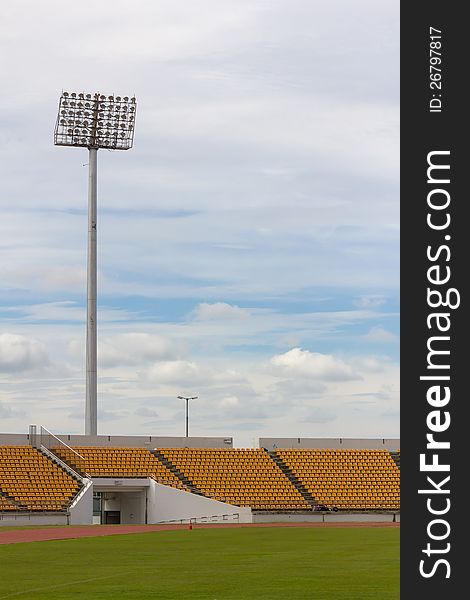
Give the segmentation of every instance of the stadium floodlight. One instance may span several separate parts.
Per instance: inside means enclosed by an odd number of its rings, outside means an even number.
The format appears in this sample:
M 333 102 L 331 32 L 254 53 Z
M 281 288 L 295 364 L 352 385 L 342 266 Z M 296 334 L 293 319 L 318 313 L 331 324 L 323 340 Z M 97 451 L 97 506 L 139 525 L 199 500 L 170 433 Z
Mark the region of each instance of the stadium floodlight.
M 85 147 L 91 149 L 129 150 L 133 144 L 136 110 L 136 101 L 135 97 L 108 96 L 98 93 L 93 94 L 71 93 L 64 91 L 60 97 L 58 114 L 54 134 L 54 145 Z
M 89 152 L 88 207 L 87 298 L 86 376 L 86 394 L 85 431 L 86 435 L 97 435 L 97 153 L 98 149 L 125 150 L 132 149 L 136 114 L 136 97 L 107 96 L 99 92 L 93 93 L 80 93 L 63 91 L 59 101 L 59 108 L 54 133 L 54 144 L 59 146 L 80 147 L 87 148 Z
M 188 408 L 189 400 L 193 400 L 198 398 L 198 396 L 190 397 L 178 396 L 178 399 L 182 399 L 186 401 L 186 433 L 185 437 L 188 438 Z

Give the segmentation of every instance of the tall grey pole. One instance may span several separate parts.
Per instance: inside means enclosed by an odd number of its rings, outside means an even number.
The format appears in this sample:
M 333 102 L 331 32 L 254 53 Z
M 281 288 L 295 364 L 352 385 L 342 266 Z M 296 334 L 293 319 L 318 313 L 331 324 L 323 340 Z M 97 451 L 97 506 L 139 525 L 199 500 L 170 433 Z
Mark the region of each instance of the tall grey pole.
M 188 435 L 188 410 L 189 398 L 186 398 L 186 436 L 185 436 L 187 439 Z
M 188 406 L 189 404 L 189 400 L 194 400 L 198 398 L 197 396 L 191 397 L 178 396 L 178 399 L 182 399 L 185 400 L 186 404 L 186 412 L 185 423 L 186 426 L 185 431 L 185 435 L 187 438 L 189 434 L 188 432 L 189 426 L 188 428 L 189 418 L 189 410 Z
M 87 267 L 87 323 L 86 346 L 86 396 L 85 435 L 97 435 L 97 148 L 89 148 L 89 174 L 88 197 L 88 244 Z
M 136 113 L 136 97 L 107 96 L 99 92 L 91 93 L 62 91 L 54 133 L 54 144 L 60 146 L 87 148 L 89 152 L 88 220 L 87 289 L 86 373 L 85 430 L 86 435 L 97 435 L 97 152 L 100 147 L 112 150 L 127 150 L 132 148 Z

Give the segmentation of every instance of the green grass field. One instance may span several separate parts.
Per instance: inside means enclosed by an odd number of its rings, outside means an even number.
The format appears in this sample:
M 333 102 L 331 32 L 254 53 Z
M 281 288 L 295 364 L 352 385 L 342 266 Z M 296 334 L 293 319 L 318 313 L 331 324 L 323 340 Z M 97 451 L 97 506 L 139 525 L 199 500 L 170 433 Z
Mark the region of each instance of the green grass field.
M 0 599 L 15 598 L 30 600 L 105 600 L 152 599 L 169 600 L 397 600 L 399 596 L 399 528 L 276 528 L 200 529 L 171 531 L 69 540 L 0 545 Z

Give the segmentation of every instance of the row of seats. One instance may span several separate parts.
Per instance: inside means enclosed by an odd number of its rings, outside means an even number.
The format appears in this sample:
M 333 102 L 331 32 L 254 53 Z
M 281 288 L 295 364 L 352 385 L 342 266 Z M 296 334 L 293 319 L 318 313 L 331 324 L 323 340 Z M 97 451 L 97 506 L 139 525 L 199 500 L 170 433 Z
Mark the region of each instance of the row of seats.
M 311 506 L 272 460 L 264 449 L 202 449 L 186 448 L 180 449 L 162 448 L 158 451 L 166 458 L 207 496 L 217 500 L 240 506 L 249 506 L 257 510 L 309 510 Z
M 13 501 L 8 498 L 3 496 L 0 493 L 0 512 L 5 511 L 17 511 L 18 509 L 18 505 L 16 505 Z
M 383 509 L 398 510 L 400 506 L 400 471 L 387 450 L 335 450 L 299 449 L 277 449 L 276 454 L 320 504 L 341 509 Z
M 52 450 L 72 467 L 93 477 L 150 477 L 165 485 L 189 491 L 192 484 L 207 497 L 239 506 L 249 506 L 255 510 L 311 510 L 314 503 L 342 509 L 400 509 L 400 485 L 399 468 L 386 450 L 278 449 L 270 455 L 265 449 L 159 448 L 156 455 L 144 448 L 77 447 L 72 449 L 62 446 Z M 79 488 L 78 482 L 39 451 L 28 446 L 15 447 L 0 447 L 0 511 L 13 510 L 10 498 L 31 510 L 61 510 L 68 505 Z M 307 500 L 287 476 L 291 472 L 310 495 Z M 163 456 L 163 462 L 156 456 Z
M 94 447 L 74 447 L 73 451 L 65 447 L 59 447 L 52 450 L 73 468 L 76 459 L 74 451 L 84 459 L 86 473 L 93 477 L 151 477 L 161 484 L 181 489 L 188 490 L 187 486 L 173 473 L 154 455 L 148 450 L 144 448 Z
M 70 504 L 80 488 L 80 483 L 38 450 L 30 446 L 0 446 L 0 489 L 3 499 L 0 510 L 18 510 L 18 507 L 33 511 L 55 510 L 53 511 L 65 510 Z M 2 507 L 13 504 L 15 508 L 4 508 Z

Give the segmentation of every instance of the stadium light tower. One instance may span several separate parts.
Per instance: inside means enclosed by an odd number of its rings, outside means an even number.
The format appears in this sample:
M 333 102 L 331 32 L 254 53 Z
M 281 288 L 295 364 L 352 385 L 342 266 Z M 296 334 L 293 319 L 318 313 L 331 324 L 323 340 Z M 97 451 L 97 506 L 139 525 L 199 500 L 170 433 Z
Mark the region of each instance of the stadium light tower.
M 185 436 L 187 439 L 188 435 L 188 408 L 189 400 L 193 400 L 198 398 L 198 396 L 190 397 L 178 396 L 178 399 L 182 399 L 186 401 L 186 434 Z
M 136 109 L 136 97 L 107 96 L 100 93 L 71 93 L 64 91 L 60 97 L 58 114 L 54 134 L 54 145 L 88 148 L 89 153 L 88 204 L 88 243 L 87 266 L 87 324 L 86 347 L 86 393 L 85 434 L 90 435 L 97 435 L 97 153 L 98 149 L 119 150 L 129 150 L 133 144 Z

